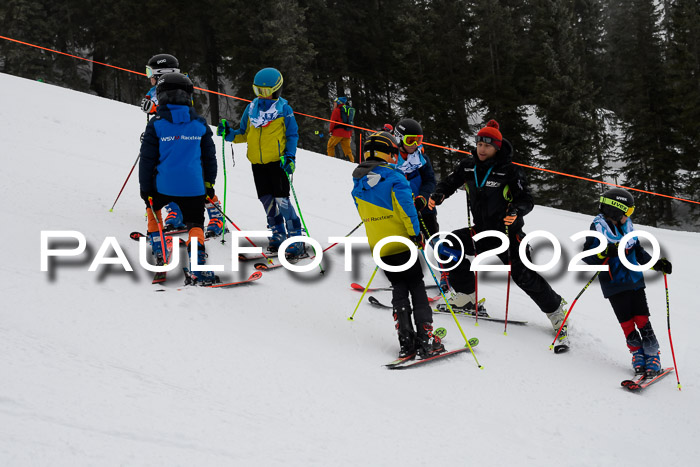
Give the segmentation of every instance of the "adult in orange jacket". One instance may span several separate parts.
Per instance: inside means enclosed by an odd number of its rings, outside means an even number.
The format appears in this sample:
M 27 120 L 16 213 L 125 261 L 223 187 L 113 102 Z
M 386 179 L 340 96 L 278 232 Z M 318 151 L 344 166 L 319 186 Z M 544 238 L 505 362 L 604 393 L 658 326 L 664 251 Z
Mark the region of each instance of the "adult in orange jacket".
M 342 96 L 336 99 L 333 111 L 331 116 L 330 131 L 330 135 L 327 147 L 327 154 L 331 157 L 335 157 L 335 148 L 339 143 L 345 155 L 351 162 L 354 162 L 354 157 L 351 148 L 351 141 L 352 131 L 348 126 L 343 124 L 341 113 L 343 109 L 342 109 L 347 103 L 347 97 Z

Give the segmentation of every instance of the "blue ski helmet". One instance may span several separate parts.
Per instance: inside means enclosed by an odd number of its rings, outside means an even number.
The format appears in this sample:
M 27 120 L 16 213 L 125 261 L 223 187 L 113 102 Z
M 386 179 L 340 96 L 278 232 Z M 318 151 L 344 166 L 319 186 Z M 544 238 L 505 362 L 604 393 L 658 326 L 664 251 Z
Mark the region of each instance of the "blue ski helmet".
M 254 76 L 253 88 L 255 95 L 259 97 L 276 99 L 280 95 L 283 82 L 283 77 L 279 70 L 269 67 L 261 70 Z

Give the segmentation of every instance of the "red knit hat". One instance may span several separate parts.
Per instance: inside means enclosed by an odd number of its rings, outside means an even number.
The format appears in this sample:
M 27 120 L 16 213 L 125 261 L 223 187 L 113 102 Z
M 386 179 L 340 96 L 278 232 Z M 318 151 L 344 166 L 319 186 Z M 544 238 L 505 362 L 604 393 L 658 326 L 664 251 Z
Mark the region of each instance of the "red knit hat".
M 477 142 L 479 142 L 479 137 L 486 137 L 494 139 L 490 144 L 491 144 L 498 149 L 502 148 L 501 147 L 503 137 L 499 129 L 499 125 L 497 121 L 492 119 L 487 122 L 485 127 L 480 130 L 477 134 Z

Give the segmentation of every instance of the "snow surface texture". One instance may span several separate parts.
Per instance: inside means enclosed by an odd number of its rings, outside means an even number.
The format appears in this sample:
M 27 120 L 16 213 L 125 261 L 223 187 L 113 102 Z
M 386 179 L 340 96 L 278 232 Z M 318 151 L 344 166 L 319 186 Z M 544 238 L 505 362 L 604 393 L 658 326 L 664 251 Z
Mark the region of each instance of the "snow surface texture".
M 398 344 L 390 312 L 362 303 L 352 323 L 347 320 L 360 296 L 348 284 L 367 281 L 375 265 L 367 254 L 357 256 L 353 273 L 344 271 L 342 247 L 333 248 L 325 257 L 326 275 L 275 270 L 252 285 L 232 289 L 172 291 L 183 283 L 182 272 L 170 274 L 166 293 L 155 293 L 150 274 L 138 266 L 138 245 L 127 238 L 130 231 L 146 229 L 136 170 L 112 213 L 108 212 L 137 155 L 145 118 L 140 108 L 8 75 L 0 75 L 2 148 L 0 213 L 3 219 L 2 306 L 0 313 L 0 466 L 108 465 L 141 466 L 265 465 L 270 466 L 556 465 L 560 466 L 697 465 L 700 410 L 698 353 L 697 262 L 700 235 L 637 226 L 654 234 L 675 266 L 669 278 L 672 332 L 683 391 L 677 391 L 674 374 L 641 394 L 628 393 L 618 385 L 632 373 L 622 331 L 596 283 L 583 295 L 572 312 L 571 352 L 555 356 L 548 348 L 553 338 L 549 321 L 517 287 L 512 286 L 510 318 L 530 321 L 528 326 L 510 328 L 506 337 L 501 324 L 460 321 L 468 336 L 481 339 L 476 351 L 484 369 L 480 371 L 469 353 L 413 370 L 389 371 L 382 366 L 397 356 Z M 328 236 L 343 236 L 360 222 L 350 195 L 352 164 L 300 149 L 294 183 L 311 235 L 325 245 Z M 567 237 L 590 226 L 591 217 L 538 206 L 526 219 L 526 231 L 547 230 L 555 234 L 565 250 L 558 267 L 546 274 L 555 289 L 571 302 L 592 273 L 566 273 L 568 261 L 581 248 Z M 265 216 L 255 193 L 244 145 L 234 145 L 236 167 L 231 167 L 231 145 L 227 144 L 228 213 L 244 230 L 265 230 Z M 89 252 L 78 258 L 58 258 L 49 274 L 40 272 L 40 234 L 41 230 L 77 230 L 87 235 Z M 662 276 L 646 272 L 648 299 L 665 366 L 672 366 Z M 115 236 L 136 271 L 128 274 L 113 266 L 86 271 L 105 237 Z M 504 315 L 506 273 L 482 273 L 479 289 L 492 316 Z M 458 193 L 440 207 L 439 220 L 444 231 L 465 225 L 465 198 Z M 225 278 L 247 277 L 253 267 L 243 264 L 241 273 L 230 272 L 230 243 L 207 242 L 211 263 L 226 265 Z M 465 345 L 451 316 L 437 315 L 434 324 L 448 328 L 447 348 Z M 549 261 L 550 251 L 543 242 L 534 257 L 539 265 Z M 223 199 L 223 170 L 216 187 Z M 373 284 L 389 284 L 381 272 Z M 390 302 L 390 293 L 377 292 L 382 301 Z

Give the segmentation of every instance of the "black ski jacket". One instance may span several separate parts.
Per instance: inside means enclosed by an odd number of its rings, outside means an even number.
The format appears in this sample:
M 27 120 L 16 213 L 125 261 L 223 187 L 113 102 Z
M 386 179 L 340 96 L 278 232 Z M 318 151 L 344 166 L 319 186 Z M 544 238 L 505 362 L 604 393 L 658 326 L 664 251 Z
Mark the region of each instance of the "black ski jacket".
M 479 161 L 475 151 L 471 157 L 464 158 L 448 176 L 437 185 L 436 192 L 444 194 L 446 198 L 450 196 L 459 188 L 466 184 L 468 204 L 474 217 L 474 224 L 477 231 L 497 230 L 505 233 L 505 226 L 503 220 L 507 213 L 509 204 L 514 208 L 518 216 L 515 222 L 509 228 L 509 233 L 513 235 L 521 232 L 524 225 L 523 216 L 532 211 L 534 203 L 529 191 L 526 178 L 522 169 L 518 166 L 512 163 L 513 149 L 509 141 L 503 138 L 502 147 L 493 158 L 483 162 Z

